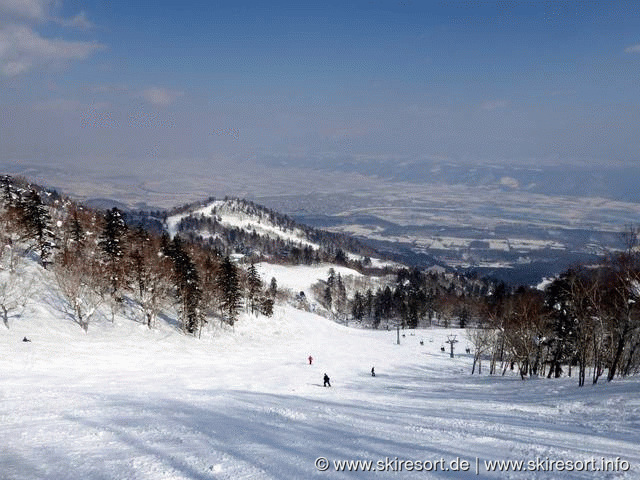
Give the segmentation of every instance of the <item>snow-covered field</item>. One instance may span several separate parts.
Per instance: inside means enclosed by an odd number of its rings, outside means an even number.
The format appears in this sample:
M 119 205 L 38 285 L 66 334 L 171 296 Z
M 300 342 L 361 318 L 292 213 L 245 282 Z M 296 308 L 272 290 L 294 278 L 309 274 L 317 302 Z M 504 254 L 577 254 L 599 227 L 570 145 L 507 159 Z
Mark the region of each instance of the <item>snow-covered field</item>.
M 174 479 L 439 478 L 640 478 L 640 378 L 578 389 L 575 379 L 522 381 L 514 377 L 470 376 L 471 357 L 464 353 L 453 359 L 439 349 L 451 330 L 425 330 L 407 333 L 396 345 L 396 332 L 350 329 L 311 314 L 281 307 L 272 318 L 243 317 L 232 332 L 212 325 L 199 340 L 179 334 L 168 321 L 151 330 L 129 319 L 95 321 L 86 334 L 76 325 L 39 308 L 0 331 L 0 477 L 4 480 L 41 479 Z M 487 472 L 483 462 L 492 460 L 553 461 L 598 461 L 603 457 L 611 461 L 628 462 L 628 472 Z M 332 462 L 326 472 L 315 467 L 318 456 L 330 460 L 371 460 L 383 472 L 337 472 Z M 429 470 L 459 459 L 469 462 L 469 471 L 409 471 L 397 472 L 401 461 L 434 462 Z M 458 332 L 458 352 L 464 352 L 464 332 Z M 324 372 L 330 374 L 332 388 L 321 386 Z M 374 365 L 378 376 L 369 375 Z

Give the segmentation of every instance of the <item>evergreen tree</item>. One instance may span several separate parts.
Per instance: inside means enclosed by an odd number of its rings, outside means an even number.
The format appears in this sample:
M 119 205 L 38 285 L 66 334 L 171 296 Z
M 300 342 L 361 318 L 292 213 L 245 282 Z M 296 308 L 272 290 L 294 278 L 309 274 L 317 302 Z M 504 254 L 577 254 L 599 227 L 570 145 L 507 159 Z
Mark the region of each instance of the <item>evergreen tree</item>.
M 459 327 L 463 329 L 466 328 L 470 318 L 470 313 L 468 308 L 466 305 L 462 305 L 459 312 L 458 316 L 459 322 Z
M 575 318 L 571 314 L 571 280 L 572 272 L 567 272 L 552 282 L 545 290 L 545 304 L 548 311 L 552 329 L 549 341 L 551 352 L 551 363 L 548 375 L 548 379 L 552 376 L 559 378 L 562 373 L 562 364 L 572 362 L 576 348 L 575 344 L 576 340 L 575 336 L 576 332 Z
M 71 236 L 71 240 L 74 244 L 77 250 L 83 250 L 86 235 L 79 220 L 77 210 L 74 210 L 72 219 L 71 224 L 71 230 L 70 232 Z
M 262 281 L 260 277 L 254 264 L 252 262 L 247 271 L 247 297 L 248 305 L 252 314 L 256 313 L 258 309 L 258 297 L 262 288 Z
M 323 298 L 324 302 L 326 308 L 331 311 L 332 307 L 332 297 L 331 288 L 328 284 L 325 289 Z
M 326 283 L 329 288 L 333 291 L 333 289 L 335 285 L 336 277 L 335 270 L 331 267 L 328 271 L 328 277 Z
M 335 262 L 339 265 L 347 265 L 348 261 L 348 259 L 345 253 L 342 249 L 338 248 L 336 252 L 335 257 Z
M 335 293 L 333 297 L 333 302 L 335 311 L 339 315 L 344 315 L 346 319 L 348 307 L 347 302 L 347 298 L 346 289 L 340 274 L 338 273 L 335 284 Z
M 271 298 L 275 298 L 277 294 L 278 290 L 278 288 L 277 281 L 275 277 L 272 277 L 270 284 L 268 293 Z
M 237 269 L 228 256 L 223 259 L 220 268 L 220 275 L 218 279 L 218 288 L 221 299 L 220 306 L 221 310 L 226 317 L 227 323 L 231 325 L 235 323 L 240 305 L 241 294 Z
M 202 296 L 199 273 L 191 257 L 185 249 L 179 236 L 176 236 L 167 249 L 168 256 L 173 260 L 174 268 L 174 279 L 177 295 L 180 301 L 180 314 L 184 331 L 191 334 L 199 332 L 205 321 L 200 307 Z
M 53 233 L 49 226 L 51 219 L 47 207 L 43 204 L 39 193 L 34 189 L 30 189 L 23 199 L 19 202 L 19 208 L 22 213 L 22 222 L 28 239 L 34 240 L 42 263 L 46 267 L 52 250 L 55 246 Z
M 274 299 L 268 295 L 261 297 L 260 302 L 260 312 L 264 315 L 268 317 L 272 316 L 274 312 Z
M 13 182 L 12 177 L 8 175 L 2 175 L 0 178 L 0 188 L 2 196 L 3 203 L 6 208 L 10 208 L 14 206 L 14 200 L 17 195 Z
M 105 214 L 103 227 L 98 244 L 102 252 L 109 286 L 110 286 L 110 293 L 114 299 L 118 298 L 119 291 L 124 282 L 124 266 L 122 260 L 124 254 L 123 243 L 127 229 L 123 216 L 121 211 L 114 207 Z
M 217 283 L 220 271 L 220 264 L 218 252 L 205 251 L 196 259 L 201 273 L 202 294 L 202 309 L 206 312 L 213 313 L 219 307 L 219 296 L 217 290 Z
M 352 315 L 355 320 L 362 320 L 365 315 L 365 309 L 364 298 L 358 290 L 354 295 L 351 312 Z
M 369 288 L 366 293 L 364 300 L 364 314 L 367 318 L 371 318 L 373 310 L 374 302 L 374 298 L 372 290 Z

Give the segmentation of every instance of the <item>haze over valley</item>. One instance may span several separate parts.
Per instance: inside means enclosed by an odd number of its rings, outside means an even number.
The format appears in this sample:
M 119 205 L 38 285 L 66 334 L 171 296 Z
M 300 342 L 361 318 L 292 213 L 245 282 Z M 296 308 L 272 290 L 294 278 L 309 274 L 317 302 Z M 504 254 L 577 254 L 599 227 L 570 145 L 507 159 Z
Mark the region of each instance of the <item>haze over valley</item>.
M 102 172 L 33 166 L 21 169 L 14 167 L 14 173 L 27 175 L 51 187 L 59 188 L 97 206 L 115 205 L 136 209 L 170 208 L 214 196 L 233 196 L 251 200 L 292 217 L 301 223 L 362 238 L 398 260 L 425 267 L 436 263 L 463 270 L 474 270 L 513 282 L 534 284 L 575 264 L 595 262 L 604 255 L 622 247 L 621 233 L 640 219 L 640 204 L 633 186 L 635 170 L 627 168 L 608 168 L 597 174 L 581 166 L 536 168 L 475 167 L 434 162 L 411 163 L 375 176 L 365 165 L 342 164 L 330 169 L 301 165 L 261 165 L 257 162 L 243 161 L 229 169 L 213 163 L 207 175 L 185 169 L 179 172 L 159 168 L 142 173 Z

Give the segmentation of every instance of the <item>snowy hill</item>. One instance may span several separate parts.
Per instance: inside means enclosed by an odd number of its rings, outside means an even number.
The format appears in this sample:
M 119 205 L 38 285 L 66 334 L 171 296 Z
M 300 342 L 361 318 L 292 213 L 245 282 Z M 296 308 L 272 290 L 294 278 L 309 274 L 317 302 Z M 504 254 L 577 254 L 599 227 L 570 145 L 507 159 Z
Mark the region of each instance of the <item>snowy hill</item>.
M 165 229 L 171 237 L 178 234 L 193 241 L 216 247 L 223 251 L 230 249 L 240 253 L 248 253 L 292 261 L 296 263 L 315 263 L 319 261 L 336 260 L 340 263 L 347 263 L 351 261 L 364 261 L 365 257 L 369 266 L 381 268 L 392 263 L 370 258 L 375 251 L 350 236 L 320 230 L 297 223 L 288 217 L 249 201 L 238 199 L 219 200 L 211 199 L 205 203 L 184 206 L 169 212 L 165 222 Z
M 166 221 L 168 233 L 172 236 L 185 228 L 184 224 L 181 229 L 181 223 L 190 218 L 197 219 L 210 219 L 227 228 L 236 228 L 272 238 L 303 245 L 316 249 L 320 247 L 308 240 L 305 233 L 301 228 L 290 223 L 285 225 L 276 223 L 276 218 L 273 214 L 269 215 L 265 210 L 260 209 L 238 200 L 214 200 L 206 205 L 187 212 L 169 216 Z M 203 227 L 199 233 L 205 237 L 210 234 Z
M 33 281 L 34 293 L 27 309 L 0 332 L 0 478 L 13 480 L 184 479 L 431 478 L 595 479 L 602 478 L 639 479 L 640 475 L 640 378 L 617 380 L 609 384 L 578 388 L 573 379 L 523 381 L 508 371 L 506 376 L 470 375 L 472 356 L 462 352 L 468 344 L 464 331 L 446 329 L 407 330 L 397 346 L 396 331 L 350 329 L 309 313 L 278 305 L 272 318 L 242 314 L 234 328 L 209 323 L 199 339 L 182 334 L 171 316 L 162 316 L 151 330 L 123 311 L 111 322 L 108 315 L 97 315 L 86 333 L 63 313 L 50 273 L 31 262 L 24 266 Z M 629 471 L 594 472 L 590 471 L 542 470 L 550 462 L 574 462 L 601 467 L 603 460 Z M 489 472 L 489 460 L 533 462 L 537 472 Z M 335 462 L 345 460 L 372 461 L 378 472 L 339 472 Z M 278 276 L 292 288 L 304 289 L 307 276 L 283 266 Z M 450 333 L 458 336 L 455 359 L 440 350 Z M 455 467 L 454 461 L 469 461 L 469 471 L 434 471 L 435 464 Z M 325 371 L 331 378 L 332 388 L 321 387 Z M 422 462 L 422 472 L 399 461 Z M 321 457 L 329 461 L 328 471 L 319 471 Z M 378 376 L 369 375 L 374 365 Z

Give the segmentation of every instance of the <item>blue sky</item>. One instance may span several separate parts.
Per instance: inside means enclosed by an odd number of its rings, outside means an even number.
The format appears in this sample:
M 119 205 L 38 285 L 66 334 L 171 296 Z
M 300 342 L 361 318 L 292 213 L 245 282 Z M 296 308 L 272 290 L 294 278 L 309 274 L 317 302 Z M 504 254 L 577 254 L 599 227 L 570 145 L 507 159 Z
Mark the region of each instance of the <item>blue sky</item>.
M 119 167 L 143 170 L 160 162 L 203 169 L 209 165 L 248 160 L 330 168 L 339 158 L 359 162 L 438 161 L 535 165 L 577 163 L 591 166 L 634 165 L 638 158 L 640 79 L 640 3 L 627 1 L 478 1 L 246 2 L 132 2 L 49 0 L 0 0 L 0 161 Z

